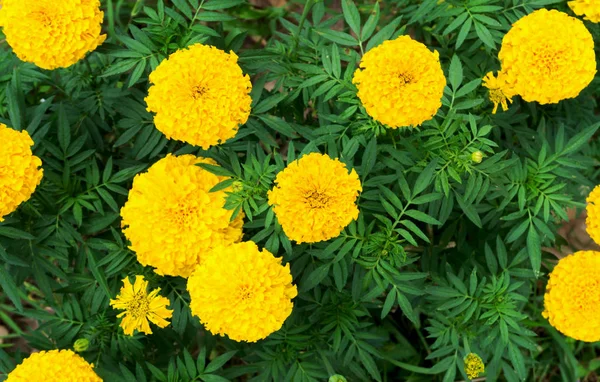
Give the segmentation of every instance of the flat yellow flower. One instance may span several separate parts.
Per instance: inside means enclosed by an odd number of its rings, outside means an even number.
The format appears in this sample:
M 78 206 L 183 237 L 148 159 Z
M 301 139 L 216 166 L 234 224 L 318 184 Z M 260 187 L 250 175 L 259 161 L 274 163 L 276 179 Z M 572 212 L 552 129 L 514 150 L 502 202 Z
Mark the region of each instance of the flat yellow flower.
M 596 23 L 600 22 L 600 0 L 574 0 L 567 3 L 574 13 L 579 16 L 585 16 L 584 18 L 592 22 Z
M 554 10 L 540 9 L 518 20 L 504 37 L 499 55 L 501 67 L 506 83 L 505 93 L 520 95 L 524 100 L 530 102 L 535 101 L 541 104 L 557 103 L 562 100 L 576 97 L 595 78 L 596 66 L 593 38 L 581 20 L 571 17 L 564 13 Z
M 102 379 L 93 371 L 93 364 L 89 364 L 85 359 L 70 350 L 53 350 L 49 351 L 42 351 L 37 353 L 33 353 L 20 364 L 9 374 L 5 382 L 102 382 Z
M 42 69 L 52 69 L 71 66 L 104 42 L 106 35 L 101 35 L 101 26 L 103 18 L 99 0 L 52 0 L 3 0 L 0 12 L 0 22 L 8 43 L 19 58 L 24 61 L 33 63 Z
M 196 44 L 172 54 L 153 71 L 149 78 L 152 85 L 146 99 L 148 110 L 155 113 L 154 122 L 157 128 L 168 138 L 183 141 L 207 149 L 211 146 L 221 143 L 235 136 L 240 124 L 246 123 L 250 113 L 252 99 L 249 94 L 252 88 L 249 76 L 244 74 L 237 62 L 238 58 L 234 52 L 227 53 L 214 47 L 200 44 Z
M 285 233 L 290 239 L 300 243 L 312 243 L 329 240 L 338 236 L 345 227 L 358 217 L 359 211 L 355 202 L 362 187 L 355 169 L 349 173 L 345 165 L 340 161 L 318 153 L 311 153 L 291 163 L 282 171 L 277 176 L 275 180 L 276 185 L 268 194 L 268 203 L 273 206 L 274 212 Z
M 588 196 L 586 200 L 587 204 L 586 209 L 587 214 L 586 223 L 586 229 L 591 238 L 598 244 L 600 245 L 600 186 L 596 186 Z
M 141 264 L 154 267 L 157 274 L 188 277 L 200 260 L 202 255 L 215 246 L 229 244 L 241 240 L 242 235 L 243 215 L 241 214 L 231 223 L 232 211 L 224 209 L 227 189 L 215 192 L 209 192 L 215 185 L 228 178 L 215 175 L 196 165 L 200 163 L 217 164 L 211 160 L 190 155 L 175 156 L 169 155 L 151 166 L 147 173 L 136 175 L 127 202 L 121 211 L 123 231 Z
M 43 170 L 39 167 L 43 164 L 40 159 L 32 154 L 31 147 L 34 143 L 26 130 L 20 132 L 10 128 L 3 124 L 0 124 L 0 166 L 0 222 L 4 221 L 4 217 L 16 210 L 19 205 L 29 199 L 37 187 L 40 183 L 43 176 Z
M 358 95 L 368 114 L 376 120 L 392 128 L 416 126 L 432 118 L 441 106 L 441 100 L 446 83 L 446 79 L 442 70 L 437 51 L 431 51 L 423 44 L 413 40 L 408 36 L 401 36 L 394 40 L 389 40 L 365 54 L 360 63 L 360 67 L 354 74 L 353 83 L 357 85 Z
M 590 251 L 579 251 L 560 260 L 550 275 L 544 298 L 545 309 L 542 315 L 560 332 L 574 339 L 589 342 L 600 341 L 600 295 L 598 291 L 600 284 L 600 252 Z
M 260 251 L 254 242 L 243 242 L 224 247 L 218 247 L 209 252 L 188 280 L 187 288 L 191 298 L 190 307 L 193 314 L 199 317 L 201 321 L 211 333 L 225 335 L 236 341 L 255 342 L 280 329 L 284 322 L 291 313 L 293 306 L 292 300 L 297 294 L 297 289 L 292 283 L 289 265 L 281 266 L 281 258 L 276 258 L 267 250 Z
M 508 103 L 512 103 L 512 96 L 510 93 L 510 89 L 507 88 L 505 76 L 501 71 L 496 78 L 491 71 L 483 78 L 483 86 L 489 89 L 489 98 L 491 102 L 493 102 L 494 106 L 492 114 L 495 114 L 500 104 L 504 112 L 508 110 Z
M 160 288 L 154 289 L 151 293 L 147 293 L 148 283 L 141 274 L 134 277 L 136 282 L 132 285 L 128 277 L 123 279 L 123 285 L 117 298 L 109 302 L 114 309 L 125 310 L 116 317 L 123 317 L 120 325 L 126 335 L 133 335 L 135 329 L 148 335 L 152 333 L 149 323 L 149 321 L 161 328 L 168 327 L 173 311 L 167 308 L 170 303 L 169 299 L 158 295 Z
M 469 353 L 464 359 L 464 369 L 466 374 L 469 379 L 474 379 L 478 377 L 484 373 L 485 369 L 484 364 L 481 358 L 477 354 L 473 353 Z

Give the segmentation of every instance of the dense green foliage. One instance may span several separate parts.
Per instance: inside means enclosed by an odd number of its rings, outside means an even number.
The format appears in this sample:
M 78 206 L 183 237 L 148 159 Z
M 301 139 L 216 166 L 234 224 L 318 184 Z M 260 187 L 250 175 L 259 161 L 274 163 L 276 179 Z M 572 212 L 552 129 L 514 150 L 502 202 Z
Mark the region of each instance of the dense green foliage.
M 349 381 L 464 380 L 463 357 L 473 351 L 485 361 L 487 380 L 538 380 L 546 377 L 569 382 L 593 373 L 599 367 L 597 346 L 569 341 L 542 319 L 544 283 L 557 257 L 542 250 L 565 241 L 557 233 L 570 207 L 582 209 L 585 195 L 598 180 L 596 165 L 600 147 L 594 138 L 600 119 L 595 115 L 598 78 L 577 98 L 546 107 L 516 99 L 508 111 L 494 115 L 480 78 L 499 67 L 497 55 L 503 36 L 517 19 L 541 7 L 556 7 L 570 13 L 565 3 L 554 0 L 397 0 L 289 1 L 281 7 L 258 7 L 245 0 L 102 0 L 108 41 L 84 60 L 67 69 L 45 71 L 19 61 L 5 43 L 0 52 L 0 123 L 28 131 L 36 143 L 33 152 L 43 160 L 44 178 L 33 197 L 0 225 L 0 321 L 10 332 L 0 345 L 0 373 L 8 373 L 32 349 L 72 348 L 78 338 L 90 339 L 90 348 L 82 354 L 106 381 L 323 381 L 333 374 L 343 374 Z M 245 237 L 288 261 L 299 291 L 292 314 L 281 330 L 256 344 L 238 343 L 207 333 L 189 310 L 185 279 L 159 276 L 138 264 L 120 230 L 119 210 L 126 199 L 132 178 L 168 153 L 192 153 L 213 158 L 223 167 L 218 172 L 242 183 L 228 198 L 228 208 L 246 212 Z M 155 127 L 145 104 L 149 73 L 171 53 L 198 41 L 237 53 L 254 86 L 252 115 L 233 140 L 205 151 L 164 137 Z M 363 52 L 404 33 L 438 51 L 448 83 L 438 116 L 415 129 L 388 130 L 370 118 L 358 100 L 352 77 Z M 364 188 L 359 199 L 360 216 L 334 241 L 297 245 L 285 236 L 265 198 L 277 173 L 297 157 L 314 150 L 331 155 L 357 170 Z M 124 336 L 110 303 L 126 274 L 143 274 L 172 301 L 173 325 L 149 335 Z M 585 23 L 598 42 L 598 25 Z M 480 164 L 471 159 L 475 150 L 485 154 Z

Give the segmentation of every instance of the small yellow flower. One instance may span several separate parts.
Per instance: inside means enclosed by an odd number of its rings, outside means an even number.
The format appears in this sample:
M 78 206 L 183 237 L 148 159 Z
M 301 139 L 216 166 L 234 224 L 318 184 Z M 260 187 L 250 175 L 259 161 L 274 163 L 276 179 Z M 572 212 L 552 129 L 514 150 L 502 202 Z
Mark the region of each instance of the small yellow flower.
M 125 310 L 116 317 L 123 317 L 121 325 L 126 335 L 133 335 L 135 329 L 146 334 L 152 333 L 148 320 L 161 328 L 168 326 L 173 311 L 167 308 L 170 303 L 169 299 L 158 295 L 160 287 L 147 294 L 148 283 L 141 274 L 134 277 L 136 282 L 132 285 L 128 277 L 123 279 L 123 285 L 118 296 L 115 300 L 110 299 L 110 304 L 114 309 Z
M 0 223 L 4 220 L 3 218 L 17 209 L 20 204 L 28 200 L 40 183 L 43 176 L 43 171 L 40 167 L 42 163 L 39 157 L 33 155 L 31 148 L 34 143 L 26 130 L 20 132 L 10 128 L 0 122 Z
M 296 286 L 292 284 L 292 276 L 290 272 L 289 264 L 282 265 L 281 260 L 265 249 L 261 251 L 254 242 L 243 242 L 224 247 L 218 247 L 206 254 L 202 261 L 189 278 L 187 286 L 191 299 L 190 306 L 192 313 L 197 316 L 211 333 L 226 335 L 232 340 L 239 341 L 255 342 L 280 329 L 286 319 L 292 312 L 293 304 L 291 300 L 297 295 Z
M 446 80 L 442 70 L 437 51 L 431 51 L 423 44 L 412 39 L 408 36 L 401 36 L 394 40 L 389 40 L 365 54 L 360 63 L 360 68 L 355 71 L 353 81 L 358 87 L 358 95 L 368 114 L 374 119 L 392 128 L 417 126 L 430 119 L 435 115 L 440 107 Z
M 596 186 L 588 196 L 586 200 L 587 204 L 586 210 L 587 214 L 586 223 L 586 229 L 591 238 L 598 244 L 600 245 L 600 185 Z
M 71 66 L 104 42 L 106 35 L 101 35 L 101 26 L 104 14 L 100 9 L 100 0 L 94 0 L 42 0 L 3 0 L 0 12 L 0 22 L 8 43 L 19 58 L 24 61 L 31 62 L 43 69 L 52 69 Z
M 483 80 L 483 86 L 489 89 L 489 98 L 491 102 L 493 102 L 494 106 L 492 114 L 495 114 L 500 104 L 504 112 L 508 110 L 508 103 L 512 102 L 512 97 L 506 83 L 505 76 L 502 72 L 498 72 L 498 77 L 494 77 L 493 73 L 489 71 Z
M 93 364 L 89 364 L 85 359 L 70 350 L 52 350 L 33 353 L 27 358 L 11 372 L 5 382 L 102 382 L 102 379 L 93 371 Z
M 600 295 L 597 290 L 600 283 L 600 252 L 592 251 L 579 251 L 560 260 L 551 273 L 548 281 L 544 298 L 544 305 L 545 309 L 542 315 L 549 320 L 550 324 L 563 334 L 577 340 L 588 342 L 600 341 L 600 324 L 598 320 L 600 313 Z
M 473 353 L 469 353 L 464 359 L 464 368 L 468 378 L 471 379 L 477 378 L 479 376 L 484 372 L 484 364 L 481 358 L 477 354 Z
M 473 162 L 478 164 L 482 162 L 483 158 L 483 153 L 480 151 L 476 151 L 471 154 L 471 159 Z
M 211 46 L 196 44 L 172 54 L 151 73 L 149 78 L 151 85 L 147 99 L 148 111 L 156 113 L 154 120 L 157 129 L 170 139 L 180 140 L 205 149 L 223 142 L 235 136 L 240 125 L 246 123 L 250 113 L 252 100 L 249 94 L 252 88 L 249 76 L 244 74 L 237 62 L 238 58 L 234 52 L 228 53 Z
M 345 227 L 358 217 L 359 210 L 355 202 L 362 189 L 361 183 L 355 170 L 349 173 L 344 163 L 325 155 L 317 153 L 311 153 L 291 163 L 282 171 L 277 176 L 275 180 L 276 185 L 268 194 L 268 203 L 273 206 L 274 212 L 288 238 L 299 243 L 313 243 L 327 240 L 337 237 Z
M 575 14 L 579 16 L 585 16 L 584 18 L 592 22 L 596 23 L 600 22 L 600 1 L 596 0 L 576 0 L 572 1 L 569 1 L 568 4 Z
M 501 71 L 505 77 L 506 87 L 513 95 L 519 95 L 527 102 L 535 101 L 541 104 L 557 103 L 562 100 L 576 97 L 594 78 L 596 71 L 596 64 L 593 38 L 582 21 L 557 10 L 540 9 L 518 20 L 504 37 L 500 51 Z M 506 94 L 504 84 L 501 89 Z

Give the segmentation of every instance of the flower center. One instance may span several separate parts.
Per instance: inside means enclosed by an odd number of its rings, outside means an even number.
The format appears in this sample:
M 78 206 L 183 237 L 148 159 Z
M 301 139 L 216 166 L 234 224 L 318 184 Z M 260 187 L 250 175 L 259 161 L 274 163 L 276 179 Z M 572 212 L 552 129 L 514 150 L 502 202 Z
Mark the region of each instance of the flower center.
M 198 211 L 196 207 L 187 205 L 180 202 L 176 207 L 171 209 L 170 216 L 173 222 L 181 226 L 185 226 L 189 225 L 198 214 Z
M 208 90 L 207 88 L 201 85 L 197 85 L 192 88 L 192 97 L 197 100 L 201 98 Z
M 52 25 L 52 17 L 44 10 L 40 10 L 32 12 L 29 15 L 30 18 L 39 22 L 45 27 L 48 27 Z
M 239 288 L 239 295 L 241 300 L 244 301 L 252 298 L 253 297 L 253 293 L 248 285 L 244 285 Z
M 330 200 L 330 197 L 324 193 L 316 190 L 310 190 L 305 195 L 305 199 L 310 208 L 315 209 L 321 209 L 326 208 Z
M 146 317 L 149 310 L 149 303 L 147 298 L 145 292 L 140 291 L 134 295 L 132 299 L 128 304 L 126 310 L 135 318 Z
M 399 73 L 398 76 L 399 82 L 401 86 L 402 86 L 413 83 L 415 80 L 414 76 L 410 73 Z

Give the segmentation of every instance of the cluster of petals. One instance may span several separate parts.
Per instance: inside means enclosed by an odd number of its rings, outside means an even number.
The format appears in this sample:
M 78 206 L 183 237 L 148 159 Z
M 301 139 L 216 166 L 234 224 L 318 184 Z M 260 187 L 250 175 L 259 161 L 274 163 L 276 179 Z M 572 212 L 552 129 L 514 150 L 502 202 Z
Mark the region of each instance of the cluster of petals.
M 501 70 L 495 80 L 489 72 L 483 84 L 490 89 L 490 98 L 497 108 L 498 104 L 506 105 L 503 96 L 510 100 L 513 96 L 518 95 L 528 102 L 537 102 L 541 104 L 553 104 L 565 99 L 573 98 L 579 95 L 581 91 L 589 85 L 596 73 L 596 64 L 593 38 L 581 20 L 556 10 L 540 9 L 518 20 L 504 37 L 499 55 Z
M 329 240 L 338 236 L 344 228 L 354 220 L 358 218 L 359 210 L 356 204 L 356 200 L 362 188 L 358 175 L 354 169 L 349 172 L 344 163 L 325 155 L 317 153 L 310 153 L 291 163 L 282 171 L 278 174 L 275 180 L 276 185 L 268 194 L 268 203 L 273 206 L 274 212 L 288 238 L 299 243 L 312 243 Z
M 485 366 L 480 356 L 474 353 L 470 353 L 465 356 L 464 361 L 464 368 L 468 378 L 472 380 L 478 377 L 485 372 Z
M 284 322 L 291 313 L 293 306 L 292 300 L 297 294 L 296 286 L 292 282 L 289 264 L 283 266 L 280 258 L 276 258 L 267 250 L 260 250 L 254 242 L 243 242 L 232 245 L 215 248 L 207 254 L 188 280 L 187 288 L 191 299 L 190 306 L 192 313 L 198 317 L 208 330 L 214 334 L 226 335 L 231 339 L 237 341 L 255 342 L 280 329 Z
M 165 275 L 188 277 L 205 253 L 213 247 L 230 244 L 241 240 L 243 220 L 242 213 L 231 222 L 232 212 L 224 208 L 227 189 L 210 193 L 213 187 L 227 178 L 215 175 L 198 166 L 199 163 L 216 164 L 211 160 L 190 155 L 174 156 L 170 154 L 157 162 L 145 173 L 136 175 L 127 202 L 121 211 L 123 231 L 131 243 L 130 248 L 136 252 L 140 264 L 152 266 L 158 274 Z
M 102 382 L 102 379 L 93 371 L 93 366 L 71 350 L 53 350 L 49 351 L 42 351 L 37 353 L 33 353 L 20 364 L 9 374 L 5 382 Z
M 126 335 L 133 335 L 135 330 L 148 334 L 152 333 L 149 323 L 149 321 L 161 328 L 168 327 L 173 311 L 167 308 L 170 303 L 168 298 L 158 295 L 160 288 L 156 288 L 152 292 L 148 293 L 148 282 L 140 275 L 136 275 L 134 284 L 131 283 L 128 277 L 125 278 L 119 294 L 116 299 L 110 301 L 110 304 L 114 309 L 125 310 L 116 317 L 122 317 L 121 326 Z
M 379 46 L 366 53 L 361 60 L 359 69 L 354 73 L 353 83 L 357 85 L 358 91 L 358 96 L 369 115 L 376 120 L 392 128 L 415 126 L 419 125 L 433 117 L 441 106 L 441 100 L 446 83 L 446 79 L 442 70 L 437 51 L 431 51 L 423 44 L 412 39 L 408 36 L 401 36 L 397 39 L 386 41 Z
M 594 342 L 600 341 L 600 295 L 597 291 L 600 287 L 600 252 L 592 251 L 579 251 L 560 260 L 551 273 L 548 281 L 544 298 L 545 309 L 543 315 L 556 329 L 565 335 L 581 341 Z
M 587 214 L 586 223 L 586 228 L 587 232 L 590 236 L 596 243 L 600 244 L 600 185 L 596 186 L 588 196 L 586 200 L 587 204 L 586 209 Z
M 596 23 L 600 22 L 600 2 L 597 0 L 574 0 L 567 2 L 569 6 L 574 13 L 579 16 L 585 16 L 584 18 L 592 22 Z
M 183 141 L 205 149 L 223 142 L 235 136 L 240 124 L 245 124 L 249 116 L 252 102 L 249 94 L 252 87 L 249 76 L 244 74 L 237 62 L 238 58 L 234 52 L 228 53 L 211 46 L 196 44 L 186 49 L 179 50 L 172 54 L 153 71 L 149 78 L 151 85 L 146 99 L 148 110 L 155 113 L 154 122 L 156 126 L 167 138 Z
M 24 61 L 33 63 L 41 68 L 52 69 L 70 66 L 82 59 L 89 52 L 94 50 L 105 41 L 106 35 L 101 35 L 101 27 L 104 15 L 100 8 L 99 0 L 32 0 L 3 0 L 0 9 L 0 23 L 8 43 L 19 58 Z
M 17 131 L 6 126 L 7 125 L 0 124 L 0 166 L 0 222 L 3 221 L 4 217 L 16 210 L 19 205 L 29 199 L 36 188 L 40 183 L 43 176 L 43 171 L 40 167 L 42 163 L 39 157 L 33 155 L 31 148 L 34 143 L 27 131 Z

